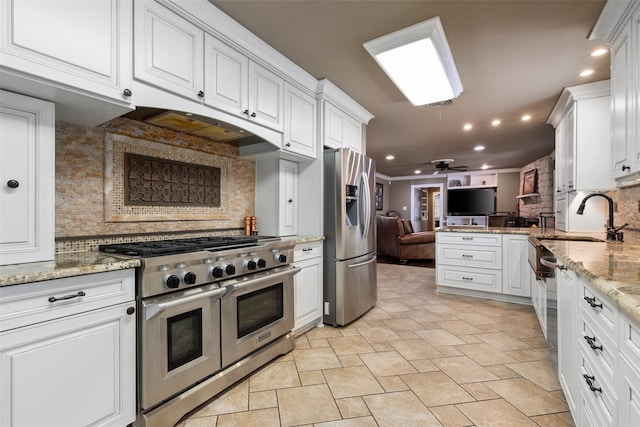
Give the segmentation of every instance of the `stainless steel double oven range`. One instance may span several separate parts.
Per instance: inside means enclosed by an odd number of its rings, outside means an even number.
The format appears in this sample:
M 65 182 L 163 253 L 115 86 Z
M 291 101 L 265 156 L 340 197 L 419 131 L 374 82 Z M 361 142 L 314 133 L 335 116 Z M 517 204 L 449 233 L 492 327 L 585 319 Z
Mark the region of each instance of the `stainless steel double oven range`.
M 294 243 L 273 239 L 259 239 L 254 236 L 210 237 L 99 246 L 101 251 L 141 257 L 142 264 L 137 273 L 138 323 L 138 413 L 136 425 L 147 427 L 172 426 L 184 415 L 272 359 L 293 349 L 293 276 L 300 270 L 291 264 Z

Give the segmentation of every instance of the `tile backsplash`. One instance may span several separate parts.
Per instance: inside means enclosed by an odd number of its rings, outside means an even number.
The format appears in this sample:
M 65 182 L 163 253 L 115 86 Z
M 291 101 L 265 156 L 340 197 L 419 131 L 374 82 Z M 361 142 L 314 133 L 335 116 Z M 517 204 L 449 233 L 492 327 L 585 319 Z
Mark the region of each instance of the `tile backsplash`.
M 255 215 L 255 164 L 253 160 L 239 158 L 237 147 L 196 136 L 182 133 L 125 118 L 118 118 L 96 127 L 86 127 L 64 122 L 56 122 L 56 170 L 55 174 L 56 188 L 56 240 L 69 241 L 81 237 L 100 239 L 105 236 L 169 233 L 207 230 L 214 233 L 218 230 L 232 231 L 243 227 L 243 218 L 248 215 Z M 228 205 L 223 215 L 212 215 L 192 214 L 183 211 L 173 217 L 170 212 L 159 221 L 151 217 L 144 217 L 140 220 L 116 221 L 108 219 L 105 192 L 106 161 L 105 150 L 107 135 L 117 135 L 133 141 L 139 140 L 157 147 L 159 151 L 201 153 L 203 158 L 212 156 L 224 160 L 228 165 L 228 189 L 225 197 Z M 78 246 L 78 243 L 58 243 L 57 246 Z

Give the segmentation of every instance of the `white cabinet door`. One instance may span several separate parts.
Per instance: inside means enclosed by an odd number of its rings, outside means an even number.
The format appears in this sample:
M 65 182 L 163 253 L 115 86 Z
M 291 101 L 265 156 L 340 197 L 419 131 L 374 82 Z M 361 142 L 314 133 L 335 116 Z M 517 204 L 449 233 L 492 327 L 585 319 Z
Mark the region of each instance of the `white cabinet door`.
M 505 234 L 503 237 L 503 251 L 502 249 L 503 260 L 502 264 L 503 268 L 503 293 L 506 294 L 526 297 L 530 297 L 530 292 L 529 273 L 530 267 L 528 263 L 528 235 L 513 235 Z
M 86 91 L 120 101 L 128 103 L 130 98 L 122 92 L 131 85 L 131 32 L 132 8 L 130 0 L 48 1 L 8 0 L 1 2 L 1 48 L 3 66 L 57 84 Z
M 135 1 L 134 77 L 148 83 L 191 99 L 200 99 L 204 96 L 203 87 L 204 59 L 204 32 L 194 25 L 153 1 Z
M 322 323 L 323 286 L 322 247 L 322 242 L 315 242 L 296 245 L 294 252 L 294 264 L 302 269 L 294 276 L 295 312 L 295 323 L 294 330 L 299 333 L 308 328 Z
M 313 159 L 317 158 L 317 103 L 315 98 L 287 83 L 285 86 L 285 118 L 284 141 L 283 150 L 304 156 Z
M 298 217 L 297 212 L 298 200 L 298 164 L 287 160 L 280 160 L 279 169 L 279 201 L 280 205 L 279 216 L 279 236 L 293 235 L 297 234 L 297 227 Z
M 212 36 L 207 34 L 205 40 L 205 103 L 238 116 L 246 117 L 244 111 L 248 109 L 248 58 L 244 55 Z
M 640 426 L 640 375 L 637 371 L 638 367 L 634 368 L 625 358 L 621 358 L 620 369 L 618 394 L 619 398 L 619 426 Z
M 577 413 L 578 396 L 576 396 L 577 362 L 578 358 L 577 337 L 577 306 L 578 295 L 576 282 L 577 278 L 574 272 L 566 269 L 556 269 L 557 297 L 557 301 L 558 353 L 558 374 L 559 380 L 565 395 L 566 400 L 573 414 Z
M 279 131 L 283 131 L 284 117 L 284 80 L 272 72 L 250 60 L 249 65 L 249 119 L 263 125 Z
M 0 90 L 0 261 L 0 265 L 50 260 L 54 257 L 54 162 L 55 164 L 54 104 L 44 101 Z
M 361 124 L 355 120 L 348 116 L 345 116 L 345 126 L 344 145 L 345 147 L 357 152 L 362 152 L 362 133 Z
M 632 152 L 633 140 L 632 142 L 633 132 L 632 125 L 633 121 L 632 86 L 633 81 L 632 76 L 633 71 L 632 35 L 631 22 L 628 22 L 611 48 L 611 84 L 612 92 L 611 115 L 612 125 L 611 148 L 611 173 L 615 179 L 629 174 L 633 165 Z
M 324 145 L 333 148 L 348 148 L 361 153 L 362 145 L 362 133 L 361 124 L 337 107 L 325 101 L 324 134 Z
M 61 426 L 125 426 L 135 420 L 135 315 L 127 315 L 127 310 L 135 306 L 133 302 L 11 330 L 0 335 L 0 371 L 2 379 L 0 383 L 0 423 L 1 427 Z

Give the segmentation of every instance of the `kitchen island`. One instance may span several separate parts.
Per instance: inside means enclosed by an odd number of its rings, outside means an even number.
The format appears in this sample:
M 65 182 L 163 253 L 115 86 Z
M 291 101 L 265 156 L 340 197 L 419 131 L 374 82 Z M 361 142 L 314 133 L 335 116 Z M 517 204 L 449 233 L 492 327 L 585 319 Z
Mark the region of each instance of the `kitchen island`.
M 624 234 L 625 242 L 605 242 L 606 233 L 563 232 L 552 229 L 528 228 L 478 227 L 443 227 L 436 230 L 436 238 L 444 232 L 463 233 L 473 233 L 533 236 L 565 265 L 586 280 L 619 305 L 621 309 L 640 323 L 640 232 L 628 231 Z M 585 237 L 594 240 L 590 241 L 583 241 Z

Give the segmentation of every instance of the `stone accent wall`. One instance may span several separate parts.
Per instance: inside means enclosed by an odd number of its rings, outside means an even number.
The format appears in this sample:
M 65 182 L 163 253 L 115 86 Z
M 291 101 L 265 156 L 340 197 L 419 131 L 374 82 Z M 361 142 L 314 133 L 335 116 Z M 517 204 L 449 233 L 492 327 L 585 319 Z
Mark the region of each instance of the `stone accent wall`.
M 71 237 L 83 236 L 101 236 L 133 234 L 187 232 L 197 230 L 227 230 L 242 229 L 244 216 L 255 215 L 255 161 L 239 158 L 238 148 L 228 144 L 219 143 L 209 139 L 186 134 L 124 118 L 118 118 L 97 127 L 86 127 L 64 122 L 56 122 L 56 239 L 66 240 Z M 105 142 L 107 134 L 120 135 L 153 144 L 164 150 L 190 150 L 203 153 L 203 157 L 212 155 L 228 160 L 228 209 L 223 217 L 203 219 L 197 215 L 180 215 L 160 221 L 146 220 L 123 222 L 110 222 L 105 219 Z
M 520 193 L 522 193 L 524 173 L 537 168 L 537 191 L 540 195 L 519 199 L 518 210 L 519 208 L 519 216 L 524 217 L 538 217 L 541 212 L 553 212 L 553 194 L 554 166 L 554 156 L 553 153 L 544 157 L 522 167 L 520 171 Z

